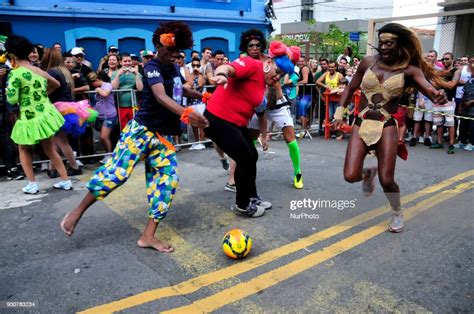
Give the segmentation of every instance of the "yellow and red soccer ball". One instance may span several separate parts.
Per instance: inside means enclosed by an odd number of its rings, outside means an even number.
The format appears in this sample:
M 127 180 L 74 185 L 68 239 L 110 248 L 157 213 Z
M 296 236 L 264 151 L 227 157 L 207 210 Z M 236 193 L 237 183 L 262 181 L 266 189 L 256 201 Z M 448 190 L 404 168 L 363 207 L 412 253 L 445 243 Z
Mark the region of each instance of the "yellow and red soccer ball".
M 222 244 L 224 253 L 229 257 L 233 259 L 240 259 L 245 257 L 250 251 L 252 247 L 252 240 L 248 234 L 244 231 L 240 229 L 233 229 L 224 236 Z

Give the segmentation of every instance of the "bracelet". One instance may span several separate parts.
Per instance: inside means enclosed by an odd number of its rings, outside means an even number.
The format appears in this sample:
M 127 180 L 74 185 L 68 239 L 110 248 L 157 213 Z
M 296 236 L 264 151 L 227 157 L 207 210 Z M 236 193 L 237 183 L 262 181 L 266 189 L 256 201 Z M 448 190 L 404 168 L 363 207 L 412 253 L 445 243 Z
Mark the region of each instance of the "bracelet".
M 187 107 L 183 112 L 181 115 L 180 119 L 183 123 L 188 124 L 189 122 L 189 114 L 195 111 L 193 107 Z
M 223 76 L 227 79 L 228 79 L 228 75 L 226 73 L 220 72 L 215 75 L 216 76 L 220 76 L 218 75 Z
M 202 95 L 202 102 L 205 104 L 207 104 L 208 101 L 211 97 L 211 93 L 210 93 L 206 91 L 206 93 L 205 91 Z

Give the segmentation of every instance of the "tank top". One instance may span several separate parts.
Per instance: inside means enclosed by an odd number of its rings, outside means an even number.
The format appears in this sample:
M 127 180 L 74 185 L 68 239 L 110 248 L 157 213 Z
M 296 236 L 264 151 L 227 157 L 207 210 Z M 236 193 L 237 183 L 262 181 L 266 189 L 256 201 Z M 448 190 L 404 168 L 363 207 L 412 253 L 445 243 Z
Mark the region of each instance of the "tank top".
M 468 68 L 468 66 L 463 66 L 462 70 L 461 71 L 460 80 L 463 81 L 467 82 L 470 78 L 472 73 L 467 70 Z M 464 86 L 458 86 L 456 89 L 456 95 L 455 97 L 460 99 L 461 98 L 463 97 L 463 92 Z
M 339 77 L 338 72 L 335 72 L 334 76 L 335 77 L 331 79 L 330 77 L 330 73 L 328 71 L 325 78 L 325 85 L 329 86 L 330 89 L 334 89 L 338 87 L 339 83 Z
M 310 86 L 300 85 L 298 89 L 298 94 L 299 96 L 308 95 L 312 95 L 312 93 L 314 86 Z M 308 73 L 308 80 L 307 84 L 313 84 L 314 82 L 313 75 L 312 77 L 311 71 L 308 66 L 303 66 L 307 68 L 308 68 L 309 72 Z M 302 69 L 300 71 L 300 76 L 298 82 L 298 83 L 303 80 Z

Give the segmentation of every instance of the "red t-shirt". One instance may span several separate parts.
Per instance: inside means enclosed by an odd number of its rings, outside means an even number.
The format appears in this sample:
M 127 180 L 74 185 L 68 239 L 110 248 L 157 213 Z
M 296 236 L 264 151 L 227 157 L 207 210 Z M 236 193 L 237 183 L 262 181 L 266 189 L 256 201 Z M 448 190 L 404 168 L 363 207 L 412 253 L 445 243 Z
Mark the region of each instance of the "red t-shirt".
M 263 66 L 261 61 L 248 57 L 237 59 L 229 64 L 235 69 L 235 76 L 228 79 L 228 83 L 226 89 L 221 85 L 217 87 L 209 101 L 206 108 L 212 114 L 222 119 L 235 124 L 240 127 L 247 126 L 249 120 L 255 112 L 255 108 L 259 106 L 263 100 L 266 87 L 264 77 Z

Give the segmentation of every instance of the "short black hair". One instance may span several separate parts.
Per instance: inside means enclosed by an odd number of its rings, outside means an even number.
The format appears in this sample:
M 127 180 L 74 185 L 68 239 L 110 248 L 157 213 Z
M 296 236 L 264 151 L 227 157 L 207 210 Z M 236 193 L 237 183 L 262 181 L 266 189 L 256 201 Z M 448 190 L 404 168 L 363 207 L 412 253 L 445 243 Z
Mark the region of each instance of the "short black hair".
M 25 37 L 16 35 L 12 34 L 14 35 L 9 36 L 6 41 L 5 44 L 5 48 L 7 52 L 11 53 L 16 56 L 19 60 L 27 60 L 29 55 L 33 50 L 34 49 L 34 45 Z
M 195 57 L 191 60 L 191 63 L 195 61 L 199 62 L 200 64 L 200 59 Z
M 126 52 L 122 52 L 124 53 L 120 53 L 120 60 L 125 57 L 131 57 L 130 53 Z
M 224 51 L 220 50 L 216 50 L 212 55 L 214 57 L 217 55 L 225 55 Z
M 210 50 L 212 53 L 213 49 L 209 47 L 205 47 L 202 49 L 202 53 L 203 53 L 207 50 Z

